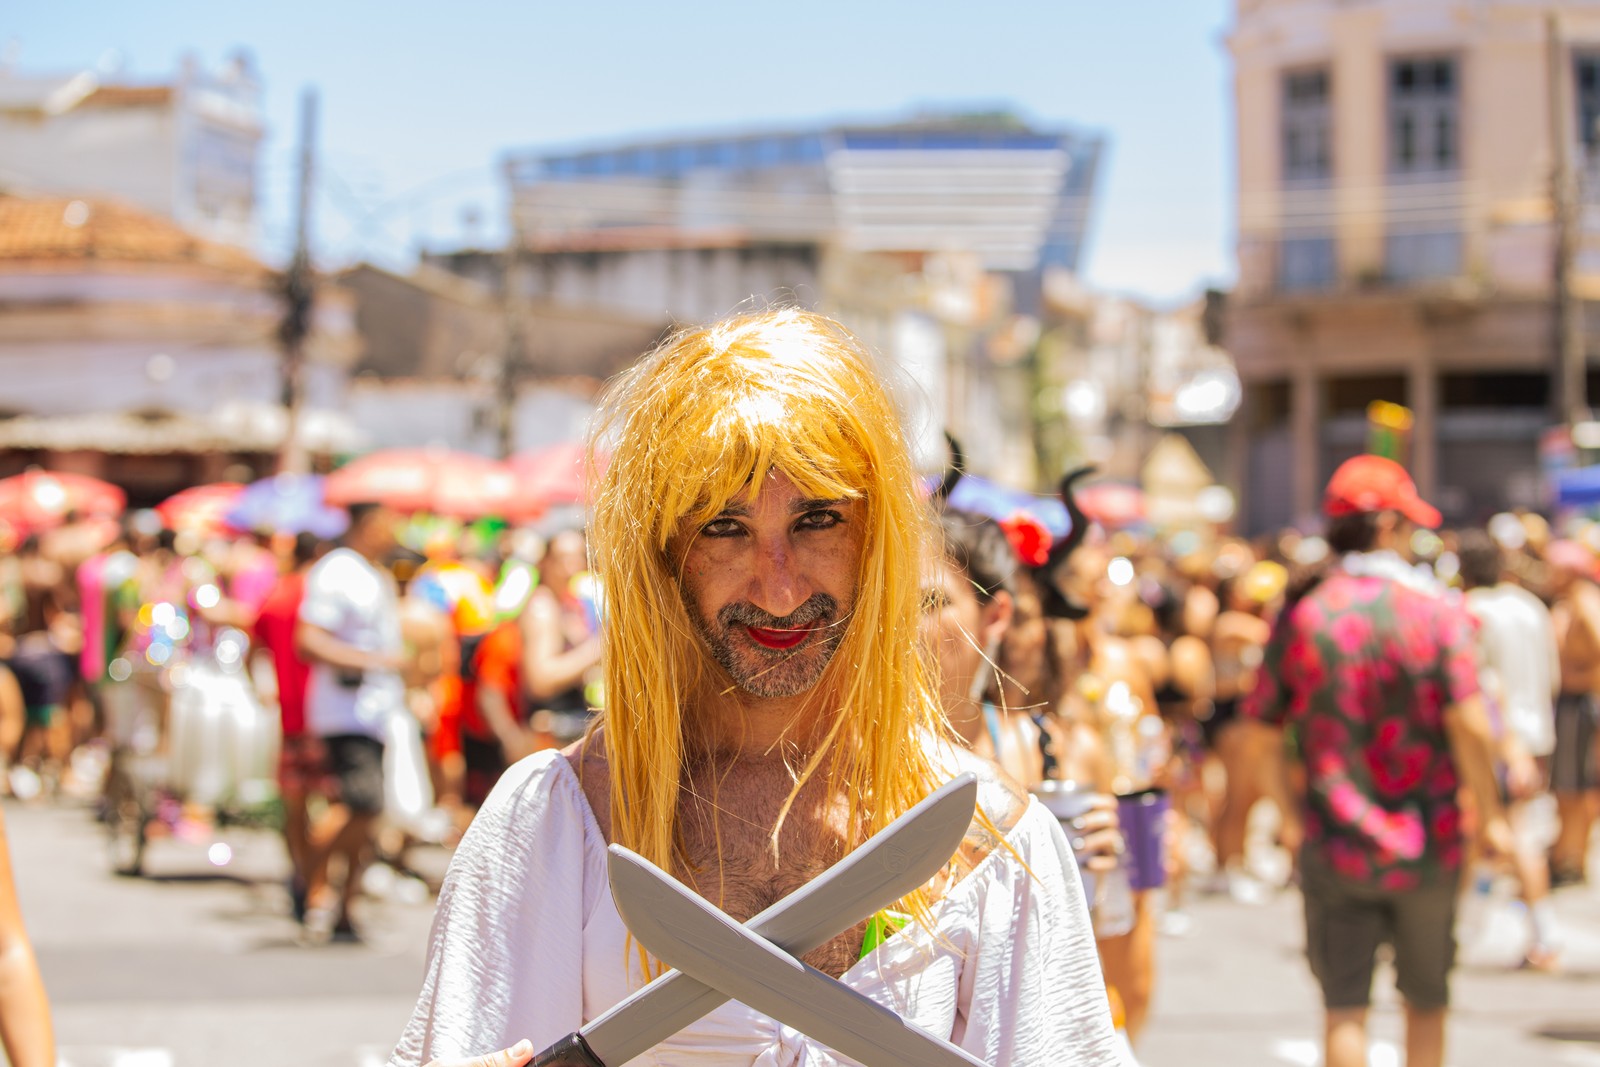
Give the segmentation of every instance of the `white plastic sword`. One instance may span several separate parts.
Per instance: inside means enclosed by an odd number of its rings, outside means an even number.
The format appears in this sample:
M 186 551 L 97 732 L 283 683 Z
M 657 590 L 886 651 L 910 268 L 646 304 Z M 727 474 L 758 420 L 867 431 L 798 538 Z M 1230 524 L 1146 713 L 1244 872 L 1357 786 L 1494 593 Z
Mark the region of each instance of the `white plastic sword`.
M 612 844 L 608 861 L 613 897 L 624 921 L 645 948 L 680 971 L 870 1067 L 984 1067 L 981 1061 L 835 979 L 807 965 L 763 937 L 742 926 L 680 882 L 631 851 Z
M 748 921 L 745 930 L 795 956 L 811 951 L 927 882 L 955 854 L 976 810 L 976 777 L 966 772 L 935 791 L 827 871 Z M 729 1000 L 730 995 L 676 969 L 660 977 L 570 1035 L 534 1056 L 531 1067 L 619 1067 Z

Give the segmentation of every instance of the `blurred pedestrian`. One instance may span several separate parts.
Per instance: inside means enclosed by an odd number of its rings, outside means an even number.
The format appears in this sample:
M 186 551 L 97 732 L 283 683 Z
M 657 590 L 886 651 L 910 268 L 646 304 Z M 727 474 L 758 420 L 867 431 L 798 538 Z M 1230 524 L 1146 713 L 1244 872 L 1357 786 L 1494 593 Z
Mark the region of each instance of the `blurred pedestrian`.
M 1453 930 L 1463 851 L 1457 792 L 1465 783 L 1475 799 L 1483 847 L 1491 858 L 1507 854 L 1509 837 L 1493 775 L 1493 738 L 1478 687 L 1471 623 L 1462 608 L 1409 583 L 1393 564 L 1414 525 L 1437 527 L 1439 513 L 1421 500 L 1404 468 L 1382 457 L 1359 456 L 1338 468 L 1323 500 L 1329 547 L 1339 558 L 1310 589 L 1300 590 L 1277 621 L 1255 689 L 1246 697 L 1244 716 L 1273 728 L 1293 725 L 1307 771 L 1301 868 L 1308 957 L 1324 996 L 1326 1067 L 1363 1067 L 1367 1062 L 1366 1018 L 1378 945 L 1392 943 L 1397 987 L 1405 1002 L 1407 1067 L 1441 1067 L 1451 972 L 1456 957 Z
M 76 659 L 82 648 L 82 624 L 69 608 L 76 597 L 67 595 L 67 571 L 42 553 L 37 538 L 26 538 L 18 553 L 22 581 L 23 611 L 5 663 L 19 687 L 24 707 L 24 720 L 11 780 L 13 792 L 26 800 L 55 790 L 74 745 L 68 712 L 78 674 Z
M 1140 610 L 1130 573 L 1123 572 L 1129 561 L 1101 545 L 1080 550 L 1070 561 L 1073 595 L 1089 613 L 1075 628 L 1075 647 L 1078 651 L 1075 700 L 1081 702 L 1099 734 L 1110 773 L 1110 790 L 1118 797 L 1120 826 L 1127 844 L 1126 866 L 1133 899 L 1133 924 L 1126 933 L 1097 939 L 1106 979 L 1123 998 L 1127 1036 L 1136 1046 L 1151 1013 L 1156 981 L 1156 936 L 1160 920 L 1158 892 L 1166 883 L 1168 795 L 1164 791 L 1171 748 L 1146 661 L 1126 634 Z
M 1549 875 L 1546 852 L 1534 841 L 1529 809 L 1548 792 L 1549 757 L 1554 748 L 1554 699 L 1559 687 L 1560 667 L 1551 614 L 1540 599 L 1508 579 L 1502 549 L 1485 530 L 1463 531 L 1457 549 L 1468 608 L 1478 625 L 1480 680 L 1486 699 L 1498 712 L 1504 785 L 1515 846 L 1511 859 L 1530 926 L 1530 937 L 1522 963 L 1539 970 L 1554 967 L 1559 954 L 1554 912 L 1549 899 Z
M 309 855 L 307 929 L 315 937 L 358 938 L 350 911 L 359 891 L 361 870 L 374 843 L 375 823 L 384 805 L 384 740 L 391 715 L 407 714 L 401 671 L 404 660 L 398 594 L 393 576 L 379 564 L 395 544 L 396 517 L 387 507 L 372 503 L 349 504 L 350 524 L 341 546 L 328 554 L 309 571 L 296 632 L 297 649 L 312 665 L 306 700 L 306 727 L 322 741 L 331 775 L 337 780 L 337 800 L 312 829 Z M 342 883 L 336 894 L 329 884 L 329 863 L 336 856 L 343 861 Z
M 461 745 L 465 764 L 465 801 L 473 810 L 482 804 L 506 767 L 541 747 L 526 724 L 522 663 L 524 651 L 521 626 L 516 618 L 504 619 L 473 644 L 461 667 L 462 685 Z
M 281 742 L 277 778 L 283 810 L 283 834 L 292 869 L 289 891 L 296 921 L 304 921 L 311 859 L 309 797 L 324 793 L 325 756 L 320 739 L 306 728 L 306 700 L 311 670 L 309 662 L 300 654 L 295 638 L 301 606 L 305 596 L 307 576 L 321 553 L 322 541 L 313 534 L 303 532 L 295 537 L 288 568 L 281 573 L 263 600 L 252 626 L 252 639 L 269 654 L 274 673 L 281 728 Z
M 584 599 L 577 584 L 588 569 L 585 537 L 581 530 L 568 528 L 551 537 L 539 566 L 539 586 L 533 590 L 522 618 L 524 654 L 522 674 L 529 704 L 539 728 L 547 728 L 564 743 L 581 734 L 589 721 L 592 704 L 586 686 L 598 673 L 603 648 L 593 601 Z
M 1223 608 L 1212 629 L 1211 641 L 1215 670 L 1215 692 L 1210 715 L 1201 723 L 1208 749 L 1214 753 L 1223 770 L 1222 793 L 1216 806 L 1211 828 L 1216 868 L 1211 888 L 1250 903 L 1262 899 L 1261 886 L 1249 872 L 1246 853 L 1247 826 L 1250 812 L 1260 798 L 1274 794 L 1276 783 L 1267 781 L 1262 768 L 1270 763 L 1259 750 L 1259 734 L 1240 727 L 1239 710 L 1243 698 L 1255 687 L 1271 628 L 1268 620 L 1287 584 L 1287 572 L 1281 564 L 1263 559 L 1219 582 L 1218 597 Z
M 1551 768 L 1551 789 L 1557 800 L 1559 830 L 1550 854 L 1550 877 L 1552 888 L 1586 883 L 1590 839 L 1600 801 L 1600 638 L 1600 588 L 1595 583 L 1596 560 L 1587 547 L 1575 541 L 1555 541 L 1548 546 L 1545 559 L 1553 574 L 1554 617 L 1559 653 L 1561 689 L 1556 705 Z

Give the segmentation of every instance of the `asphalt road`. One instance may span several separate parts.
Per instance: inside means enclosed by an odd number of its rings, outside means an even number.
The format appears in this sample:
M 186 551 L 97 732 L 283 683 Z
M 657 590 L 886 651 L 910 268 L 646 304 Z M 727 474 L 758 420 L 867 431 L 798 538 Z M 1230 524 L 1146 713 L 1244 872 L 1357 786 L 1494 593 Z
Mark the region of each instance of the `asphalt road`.
M 82 807 L 7 804 L 5 811 L 23 909 L 50 990 L 63 1063 L 76 1067 L 281 1067 L 363 1067 L 382 1063 L 410 1010 L 419 983 L 432 902 L 405 898 L 416 886 L 401 886 L 365 908 L 365 945 L 303 946 L 280 883 L 287 867 L 276 839 L 260 832 L 232 831 L 220 839 L 232 853 L 219 867 L 210 836 L 153 843 L 145 879 L 111 875 L 99 827 Z M 1301 955 L 1298 897 L 1290 891 L 1254 907 L 1224 897 L 1198 898 L 1191 902 L 1192 934 L 1159 941 L 1159 981 L 1153 1020 L 1139 1051 L 1144 1067 L 1196 1067 L 1248 1065 L 1310 1067 L 1319 1061 L 1317 997 Z M 1513 972 L 1521 929 L 1514 905 L 1497 900 L 1458 973 L 1449 1062 L 1456 1067 L 1600 1067 L 1600 888 L 1563 890 L 1556 899 L 1568 937 L 1565 974 Z M 1399 1011 L 1391 985 L 1381 980 L 1374 1016 L 1374 1067 L 1398 1067 Z M 418 865 L 442 870 L 443 854 L 423 855 Z
M 112 875 L 102 833 L 86 810 L 76 807 L 25 807 L 8 802 L 6 820 L 22 906 L 51 998 L 62 1063 L 77 1067 L 187 1067 L 191 1065 L 349 1067 L 382 1063 L 405 1021 L 419 987 L 432 901 L 379 900 L 363 912 L 366 944 L 306 947 L 287 911 L 286 860 L 275 836 L 248 830 L 152 842 L 143 879 Z M 232 853 L 221 866 L 211 850 L 220 843 Z
M 1288 890 L 1255 907 L 1222 898 L 1196 898 L 1189 907 L 1194 933 L 1186 938 L 1163 937 L 1158 944 L 1158 983 L 1151 1024 L 1137 1051 L 1144 1067 L 1217 1067 L 1258 1064 L 1267 1067 L 1313 1067 L 1322 1061 L 1320 995 L 1304 959 L 1301 901 L 1297 893 Z M 1600 887 L 1564 889 L 1554 897 L 1566 940 L 1561 974 L 1548 974 L 1514 969 L 1525 947 L 1526 925 L 1506 886 L 1491 900 L 1479 934 L 1469 939 L 1463 931 L 1459 964 L 1452 983 L 1453 1010 L 1448 1032 L 1447 1063 L 1456 1067 L 1600 1067 Z M 1370 1067 L 1399 1067 L 1403 1062 L 1402 1013 L 1389 967 L 1380 963 L 1369 1026 L 1373 1040 Z

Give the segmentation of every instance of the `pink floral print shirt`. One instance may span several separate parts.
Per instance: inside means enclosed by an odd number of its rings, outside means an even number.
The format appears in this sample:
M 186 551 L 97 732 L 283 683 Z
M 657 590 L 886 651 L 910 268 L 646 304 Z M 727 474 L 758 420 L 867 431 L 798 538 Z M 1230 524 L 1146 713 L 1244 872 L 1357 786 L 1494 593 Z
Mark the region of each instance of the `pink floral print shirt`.
M 1245 700 L 1242 714 L 1267 723 L 1292 727 L 1307 774 L 1305 840 L 1340 876 L 1400 891 L 1454 877 L 1461 864 L 1459 784 L 1443 724 L 1444 709 L 1478 694 L 1472 622 L 1460 605 L 1376 575 L 1357 576 L 1339 568 L 1281 616 L 1275 625 L 1256 688 Z

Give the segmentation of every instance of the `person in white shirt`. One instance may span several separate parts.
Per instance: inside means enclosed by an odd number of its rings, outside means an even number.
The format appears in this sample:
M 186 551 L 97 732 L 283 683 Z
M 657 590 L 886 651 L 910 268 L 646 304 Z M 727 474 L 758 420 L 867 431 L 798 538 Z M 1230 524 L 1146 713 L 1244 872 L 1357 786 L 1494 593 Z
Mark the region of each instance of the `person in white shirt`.
M 921 645 L 922 563 L 935 537 L 893 398 L 865 347 L 834 321 L 787 308 L 748 315 L 676 335 L 613 384 L 601 406 L 595 440 L 611 457 L 595 493 L 589 543 L 594 570 L 608 592 L 601 620 L 606 708 L 582 741 L 523 759 L 502 777 L 458 848 L 439 898 L 421 996 L 390 1062 L 516 1067 L 642 986 L 653 964 L 619 919 L 606 880 L 605 844 L 620 843 L 674 874 L 739 922 L 798 889 L 962 769 L 981 772 L 979 811 L 966 842 L 940 876 L 892 907 L 910 918 L 876 945 L 862 923 L 805 956 L 806 962 L 996 1067 L 1122 1064 L 1076 864 L 1057 820 L 998 770 L 965 750 L 944 720 L 932 657 Z M 817 1041 L 732 1001 L 632 1061 L 662 1067 L 819 1067 L 847 1062 Z
M 342 545 L 317 562 L 308 575 L 295 636 L 299 652 L 312 665 L 306 697 L 306 731 L 322 740 L 329 777 L 336 781 L 336 801 L 312 830 L 307 879 L 306 929 L 313 937 L 357 938 L 350 911 L 359 888 L 362 863 L 372 845 L 376 820 L 384 808 L 383 741 L 390 716 L 404 710 L 405 692 L 400 673 L 403 651 L 398 595 L 394 578 L 379 563 L 394 547 L 395 514 L 379 504 L 350 504 L 351 524 Z M 329 859 L 337 855 L 344 859 L 344 880 L 335 900 L 328 882 Z
M 1536 595 L 1506 579 L 1502 549 L 1486 531 L 1468 530 L 1461 535 L 1458 551 L 1466 605 L 1478 626 L 1480 680 L 1489 701 L 1500 712 L 1505 792 L 1516 846 L 1511 859 L 1519 880 L 1531 928 L 1524 964 L 1540 969 L 1551 969 L 1559 957 L 1546 858 L 1530 841 L 1529 805 L 1548 790 L 1549 761 L 1555 745 L 1554 699 L 1559 689 L 1560 667 L 1551 612 Z

